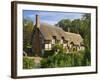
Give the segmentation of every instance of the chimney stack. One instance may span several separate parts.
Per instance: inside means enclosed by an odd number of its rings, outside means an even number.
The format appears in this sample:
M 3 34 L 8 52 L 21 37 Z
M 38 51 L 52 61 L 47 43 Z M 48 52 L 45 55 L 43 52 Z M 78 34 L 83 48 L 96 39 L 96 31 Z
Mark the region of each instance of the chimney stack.
M 36 27 L 39 28 L 40 26 L 40 19 L 39 15 L 36 15 Z

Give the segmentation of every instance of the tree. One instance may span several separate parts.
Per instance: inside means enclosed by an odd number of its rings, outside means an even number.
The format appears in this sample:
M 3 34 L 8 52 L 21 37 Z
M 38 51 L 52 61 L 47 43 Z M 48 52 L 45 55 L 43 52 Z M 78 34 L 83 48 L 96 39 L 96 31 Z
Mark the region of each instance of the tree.
M 71 26 L 71 32 L 76 33 L 80 33 L 81 20 L 80 19 L 76 19 L 72 21 Z
M 91 15 L 89 14 L 85 14 L 85 16 L 84 14 L 82 19 L 83 21 L 83 25 L 80 27 L 84 27 L 82 29 L 85 31 L 84 36 L 85 51 L 84 60 L 85 60 L 84 63 L 85 61 L 84 65 L 88 65 L 91 64 L 91 51 L 90 53 L 91 47 Z
M 25 19 L 23 21 L 23 47 L 25 52 L 31 51 L 29 50 L 31 47 L 31 38 L 34 25 L 33 27 L 33 21 L 29 18 Z
M 86 48 L 90 49 L 90 45 L 91 41 L 90 42 L 91 38 L 91 18 L 90 14 L 85 14 L 84 16 L 83 14 L 82 23 L 82 24 L 80 28 L 81 28 L 81 32 L 83 32 L 84 43 Z
M 63 30 L 68 31 L 68 28 L 71 27 L 71 21 L 68 19 L 64 19 L 60 21 L 56 24 L 56 25 L 62 28 Z

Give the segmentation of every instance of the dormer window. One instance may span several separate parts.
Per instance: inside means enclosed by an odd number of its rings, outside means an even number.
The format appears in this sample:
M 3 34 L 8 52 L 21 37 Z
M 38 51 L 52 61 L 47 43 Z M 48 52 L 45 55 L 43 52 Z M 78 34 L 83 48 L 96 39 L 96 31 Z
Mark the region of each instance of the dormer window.
M 70 48 L 71 48 L 75 45 L 74 44 L 72 41 L 70 44 Z
M 53 39 L 56 39 L 56 36 L 53 36 Z

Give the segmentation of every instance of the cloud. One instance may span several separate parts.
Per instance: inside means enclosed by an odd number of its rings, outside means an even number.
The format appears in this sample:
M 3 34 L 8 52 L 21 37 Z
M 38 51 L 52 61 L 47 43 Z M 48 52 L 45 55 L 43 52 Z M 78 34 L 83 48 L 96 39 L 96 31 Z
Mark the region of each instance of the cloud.
M 70 19 L 70 20 L 82 18 L 82 17 L 84 13 L 77 13 L 73 12 L 75 13 L 71 12 L 59 12 L 45 11 L 39 11 L 29 10 L 25 10 L 24 12 L 23 10 L 24 16 L 23 14 L 24 18 L 29 18 L 27 17 L 31 18 L 35 23 L 35 18 L 37 13 L 40 17 L 41 22 L 46 22 L 50 24 L 55 24 L 59 21 L 63 19 Z
M 48 23 L 52 25 L 54 25 L 54 24 L 58 22 L 56 21 L 52 21 L 48 20 L 50 21 L 44 20 L 42 20 L 41 23 Z

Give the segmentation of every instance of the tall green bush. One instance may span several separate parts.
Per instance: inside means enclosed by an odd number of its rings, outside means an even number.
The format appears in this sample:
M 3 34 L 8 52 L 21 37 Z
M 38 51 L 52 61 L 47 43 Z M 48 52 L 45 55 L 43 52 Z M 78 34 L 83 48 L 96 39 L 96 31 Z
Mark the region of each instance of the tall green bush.
M 41 62 L 41 67 L 45 68 L 49 68 L 62 67 L 69 67 L 82 66 L 88 66 L 90 64 L 90 60 L 89 62 L 88 57 L 85 57 L 86 55 L 84 51 L 83 52 L 81 51 L 82 52 L 70 53 L 65 54 L 67 53 L 59 53 L 55 55 L 50 56 L 46 59 L 43 59 Z M 85 64 L 84 62 L 85 60 Z
M 27 57 L 23 57 L 23 69 L 31 69 L 35 67 L 34 59 L 31 59 Z

